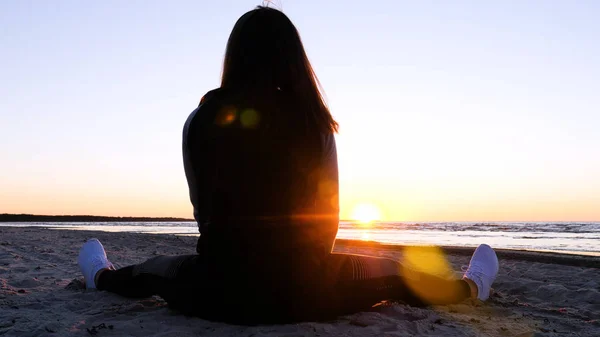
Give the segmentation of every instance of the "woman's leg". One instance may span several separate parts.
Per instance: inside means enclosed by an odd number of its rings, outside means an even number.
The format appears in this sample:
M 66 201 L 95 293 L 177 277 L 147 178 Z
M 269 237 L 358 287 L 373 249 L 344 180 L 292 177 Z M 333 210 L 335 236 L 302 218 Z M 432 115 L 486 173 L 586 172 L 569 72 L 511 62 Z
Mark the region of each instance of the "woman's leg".
M 408 270 L 400 263 L 391 259 L 345 254 L 331 254 L 330 259 L 329 269 L 337 279 L 335 283 L 339 293 L 338 297 L 343 308 L 351 311 L 364 309 L 385 300 L 397 300 L 413 306 L 438 305 L 457 303 L 471 297 L 471 288 L 465 280 L 449 279 L 414 270 Z
M 85 279 L 87 288 L 95 288 L 112 292 L 127 297 L 148 297 L 157 294 L 166 300 L 177 299 L 179 292 L 190 284 L 199 276 L 198 255 L 170 256 L 157 256 L 137 265 L 130 266 L 116 270 L 108 259 L 101 243 L 96 239 L 90 239 L 82 247 L 79 255 L 78 262 Z
M 491 285 L 495 279 L 498 272 L 498 261 L 495 253 L 492 248 L 487 245 L 480 245 L 472 256 L 469 267 L 462 280 L 455 279 L 452 275 L 440 276 L 434 273 L 449 274 L 443 256 L 437 256 L 437 264 L 435 256 L 430 256 L 420 260 L 425 266 L 416 265 L 414 260 L 405 255 L 406 263 L 400 263 L 391 259 L 345 254 L 331 254 L 329 258 L 328 269 L 334 279 L 342 305 L 350 310 L 370 306 L 384 300 L 399 300 L 413 306 L 440 305 L 458 303 L 470 297 L 476 297 L 483 301 L 488 298 Z M 430 270 L 436 268 L 440 270 Z
M 171 292 L 174 285 L 183 283 L 187 280 L 186 271 L 193 269 L 196 261 L 197 255 L 185 255 L 183 256 L 157 256 L 139 264 L 115 270 L 106 269 L 99 272 L 96 281 L 97 289 L 112 292 L 122 296 L 135 298 L 146 297 L 157 295 L 164 297 L 167 292 Z

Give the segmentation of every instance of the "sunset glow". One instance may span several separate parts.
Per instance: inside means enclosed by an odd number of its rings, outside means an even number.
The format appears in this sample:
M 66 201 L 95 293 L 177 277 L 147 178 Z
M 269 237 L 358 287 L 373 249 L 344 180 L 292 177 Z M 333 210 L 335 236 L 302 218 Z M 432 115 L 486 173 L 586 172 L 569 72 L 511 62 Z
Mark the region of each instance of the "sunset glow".
M 381 215 L 379 209 L 375 206 L 371 204 L 360 204 L 355 207 L 353 214 L 352 219 L 364 224 L 369 224 L 375 221 L 381 220 Z
M 336 2 L 287 1 L 283 10 L 298 27 L 310 61 L 324 89 L 326 102 L 340 127 L 335 141 L 338 160 L 340 219 L 354 219 L 366 224 L 375 221 L 444 222 L 451 221 L 600 221 L 600 155 L 600 137 L 597 93 L 600 89 L 600 48 L 596 47 L 600 30 L 597 18 L 600 2 L 519 2 L 518 17 L 513 4 L 501 1 L 472 4 L 383 1 L 370 7 L 358 2 L 344 2 L 344 16 Z M 193 214 L 181 153 L 183 125 L 203 95 L 220 85 L 224 51 L 235 20 L 256 3 L 238 0 L 222 2 L 181 1 L 176 7 L 164 2 L 145 2 L 142 11 L 136 1 L 69 2 L 68 9 L 58 10 L 54 2 L 0 1 L 1 45 L 10 52 L 0 53 L 4 81 L 0 81 L 0 151 L 4 165 L 0 165 L 0 213 L 75 214 L 118 216 L 166 216 L 192 218 Z M 250 130 L 264 122 L 259 111 L 224 109 L 217 122 L 224 125 L 237 121 Z M 199 12 L 216 13 L 205 20 L 196 20 Z

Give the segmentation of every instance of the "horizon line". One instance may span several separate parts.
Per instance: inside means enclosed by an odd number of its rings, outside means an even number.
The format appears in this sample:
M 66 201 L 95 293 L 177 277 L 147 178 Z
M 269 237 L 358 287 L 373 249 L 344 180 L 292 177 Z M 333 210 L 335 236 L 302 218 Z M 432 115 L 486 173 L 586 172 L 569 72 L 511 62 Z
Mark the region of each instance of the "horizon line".
M 176 220 L 190 222 L 194 222 L 196 219 L 191 218 L 168 216 L 119 216 L 97 215 L 88 215 L 78 214 L 70 215 L 68 214 L 54 215 L 23 213 L 0 213 L 0 218 L 4 216 L 38 217 L 70 217 L 77 218 L 77 217 L 117 219 L 163 219 Z M 523 222 L 536 223 L 548 223 L 553 222 L 557 223 L 578 222 L 591 223 L 600 222 L 600 220 L 537 220 L 533 221 L 529 220 L 454 220 L 434 221 L 392 220 L 376 220 L 371 222 L 372 223 L 398 222 L 403 223 L 444 223 L 449 222 L 479 223 L 477 222 L 486 223 L 496 222 L 499 223 Z M 356 222 L 359 220 L 347 219 L 340 219 L 339 222 Z M 0 222 L 8 222 L 1 219 Z

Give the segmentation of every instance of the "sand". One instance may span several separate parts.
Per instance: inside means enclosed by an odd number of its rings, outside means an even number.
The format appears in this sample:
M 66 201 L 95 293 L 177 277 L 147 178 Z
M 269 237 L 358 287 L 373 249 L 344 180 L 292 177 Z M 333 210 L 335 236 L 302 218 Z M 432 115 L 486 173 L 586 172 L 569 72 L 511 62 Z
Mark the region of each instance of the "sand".
M 371 311 L 340 317 L 336 321 L 264 326 L 237 326 L 184 316 L 169 309 L 164 301 L 157 297 L 140 300 L 131 300 L 109 293 L 85 289 L 76 262 L 79 247 L 87 238 L 96 237 L 102 241 L 111 260 L 119 266 L 137 263 L 157 254 L 194 254 L 195 238 L 160 235 L 23 228 L 0 227 L 0 336 L 230 336 L 234 337 L 285 336 L 492 336 L 600 336 L 600 258 L 508 251 L 499 251 L 501 266 L 493 297 L 485 303 L 469 300 L 460 304 L 423 309 L 392 303 L 377 306 Z M 347 241 L 339 241 L 335 250 L 402 259 L 402 247 L 383 246 Z M 456 270 L 467 263 L 473 249 L 447 248 L 448 258 Z

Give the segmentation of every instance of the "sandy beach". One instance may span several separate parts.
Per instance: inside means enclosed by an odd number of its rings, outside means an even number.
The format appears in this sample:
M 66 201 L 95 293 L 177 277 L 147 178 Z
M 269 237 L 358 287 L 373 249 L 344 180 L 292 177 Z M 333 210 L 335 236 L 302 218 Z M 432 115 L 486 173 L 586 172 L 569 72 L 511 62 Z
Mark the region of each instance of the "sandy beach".
M 173 255 L 194 253 L 196 238 L 161 235 L 3 227 L 0 231 L 0 336 L 229 336 L 234 337 L 289 336 L 516 336 L 600 336 L 600 258 L 512 251 L 498 251 L 501 267 L 492 298 L 486 303 L 471 300 L 460 304 L 423 309 L 392 303 L 377 306 L 371 311 L 340 317 L 336 321 L 264 326 L 235 326 L 181 315 L 169 309 L 164 301 L 157 297 L 140 300 L 131 300 L 108 293 L 85 289 L 76 261 L 79 248 L 86 239 L 96 237 L 102 241 L 109 257 L 116 265 L 121 266 L 137 263 L 158 254 Z M 339 241 L 336 246 L 337 251 L 349 252 L 402 259 L 402 247 L 367 244 L 363 242 Z M 468 263 L 472 249 L 446 248 L 449 260 L 456 271 Z

